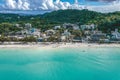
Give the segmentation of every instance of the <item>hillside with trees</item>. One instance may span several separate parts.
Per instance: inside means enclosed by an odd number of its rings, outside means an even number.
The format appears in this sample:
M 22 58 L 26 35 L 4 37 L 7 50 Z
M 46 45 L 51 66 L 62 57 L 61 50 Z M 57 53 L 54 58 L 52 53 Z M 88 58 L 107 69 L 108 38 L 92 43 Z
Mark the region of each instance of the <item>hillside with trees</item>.
M 2 14 L 1 12 L 0 17 L 0 33 L 2 33 L 8 31 L 19 31 L 20 29 L 14 27 L 14 24 L 20 24 L 20 26 L 24 27 L 24 24 L 27 23 L 31 23 L 35 28 L 39 28 L 44 31 L 44 30 L 53 28 L 56 25 L 62 25 L 64 23 L 76 23 L 80 25 L 87 24 L 96 24 L 98 27 L 98 29 L 108 33 L 112 30 L 115 30 L 113 29 L 118 28 L 120 31 L 120 12 L 108 13 L 100 13 L 92 11 L 86 10 L 73 10 L 70 9 L 66 10 L 62 10 L 54 11 L 50 13 L 46 13 L 42 15 L 27 15 L 11 14 Z

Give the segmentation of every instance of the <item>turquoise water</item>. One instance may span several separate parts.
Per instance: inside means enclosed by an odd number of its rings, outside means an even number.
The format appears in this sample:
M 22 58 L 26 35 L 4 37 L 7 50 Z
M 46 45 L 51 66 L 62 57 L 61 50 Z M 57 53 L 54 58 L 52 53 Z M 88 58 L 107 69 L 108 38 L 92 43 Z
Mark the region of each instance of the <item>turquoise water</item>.
M 52 50 L 47 49 L 43 50 L 37 49 L 0 49 L 0 80 L 120 80 L 120 48 L 81 48 L 77 49 L 73 48 L 64 48 L 62 49 L 50 49 Z

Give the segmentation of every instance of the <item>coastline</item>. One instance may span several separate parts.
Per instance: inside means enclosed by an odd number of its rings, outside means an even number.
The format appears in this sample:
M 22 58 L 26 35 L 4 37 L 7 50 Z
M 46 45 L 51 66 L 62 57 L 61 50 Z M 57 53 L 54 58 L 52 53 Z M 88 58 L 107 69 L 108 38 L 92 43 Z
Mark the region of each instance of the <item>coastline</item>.
M 111 44 L 105 44 L 91 43 L 49 43 L 49 41 L 46 45 L 46 43 L 32 44 L 9 44 L 3 45 L 5 44 L 0 45 L 0 48 L 31 48 L 36 49 L 34 48 L 47 49 L 61 48 L 85 48 L 83 47 L 87 48 L 91 48 L 89 47 L 94 48 L 102 48 L 107 47 L 116 48 L 120 48 L 120 44 L 113 44 L 115 43 Z

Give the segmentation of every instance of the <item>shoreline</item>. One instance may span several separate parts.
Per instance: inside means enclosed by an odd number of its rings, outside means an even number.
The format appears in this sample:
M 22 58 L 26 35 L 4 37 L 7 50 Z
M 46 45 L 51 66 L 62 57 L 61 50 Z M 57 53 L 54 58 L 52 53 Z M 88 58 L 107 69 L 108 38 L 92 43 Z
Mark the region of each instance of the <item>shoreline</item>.
M 33 48 L 47 49 L 61 48 L 85 48 L 83 47 L 88 48 L 108 48 L 106 47 L 115 48 L 120 48 L 120 44 L 113 44 L 115 43 L 111 44 L 105 44 L 91 43 L 48 43 L 46 44 L 42 43 L 40 44 L 9 44 L 3 45 L 5 44 L 1 45 L 0 44 L 0 48 L 31 48 L 35 49 Z

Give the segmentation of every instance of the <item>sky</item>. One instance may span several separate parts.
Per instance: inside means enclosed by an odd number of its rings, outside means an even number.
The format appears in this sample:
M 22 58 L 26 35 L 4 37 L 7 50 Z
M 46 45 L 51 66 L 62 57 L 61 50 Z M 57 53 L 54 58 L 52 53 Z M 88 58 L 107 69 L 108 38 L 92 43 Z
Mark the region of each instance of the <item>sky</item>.
M 120 4 L 119 0 L 0 0 L 0 11 L 5 10 L 20 10 L 25 11 L 30 10 L 30 11 L 34 10 L 47 11 L 45 10 L 51 11 L 49 10 L 54 11 L 52 10 L 66 9 L 70 8 L 71 9 L 77 9 L 81 10 L 82 9 L 86 9 L 99 12 L 109 12 L 120 11 Z

